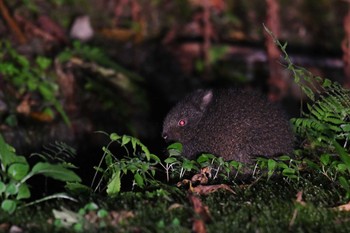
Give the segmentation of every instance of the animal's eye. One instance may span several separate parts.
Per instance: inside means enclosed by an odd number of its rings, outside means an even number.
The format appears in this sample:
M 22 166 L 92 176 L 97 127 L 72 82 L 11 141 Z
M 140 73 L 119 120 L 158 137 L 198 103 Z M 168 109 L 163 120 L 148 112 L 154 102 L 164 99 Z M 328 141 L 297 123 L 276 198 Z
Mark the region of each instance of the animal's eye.
M 180 119 L 182 120 L 179 120 L 178 125 L 181 127 L 186 125 L 186 121 L 184 119 Z

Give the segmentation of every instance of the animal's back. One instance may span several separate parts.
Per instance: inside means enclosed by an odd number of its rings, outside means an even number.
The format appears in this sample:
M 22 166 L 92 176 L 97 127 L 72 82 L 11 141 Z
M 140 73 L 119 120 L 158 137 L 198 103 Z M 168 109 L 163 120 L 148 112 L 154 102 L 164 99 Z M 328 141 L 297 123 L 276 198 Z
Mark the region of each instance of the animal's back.
M 192 157 L 202 152 L 211 153 L 222 157 L 226 160 L 235 160 L 248 163 L 257 156 L 273 157 L 280 154 L 291 152 L 293 147 L 293 135 L 288 121 L 282 110 L 276 105 L 271 103 L 263 96 L 250 91 L 246 91 L 234 89 L 221 89 L 219 90 L 212 90 L 212 95 L 210 100 L 203 110 L 203 113 L 195 128 L 191 128 L 190 130 L 196 131 L 192 139 L 183 143 L 183 152 L 185 156 Z M 199 98 L 198 93 L 193 93 L 192 98 L 188 97 L 186 101 L 183 105 L 190 104 L 195 105 L 188 100 Z M 178 139 L 181 143 L 181 134 Z M 182 106 L 181 102 L 177 106 Z

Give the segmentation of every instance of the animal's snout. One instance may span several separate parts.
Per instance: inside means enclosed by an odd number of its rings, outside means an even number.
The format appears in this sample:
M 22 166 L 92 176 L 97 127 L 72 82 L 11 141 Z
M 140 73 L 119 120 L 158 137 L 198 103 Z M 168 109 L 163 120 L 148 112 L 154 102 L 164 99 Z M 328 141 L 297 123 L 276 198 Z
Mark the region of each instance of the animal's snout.
M 168 138 L 168 134 L 165 132 L 163 132 L 162 135 L 163 139 L 167 140 Z

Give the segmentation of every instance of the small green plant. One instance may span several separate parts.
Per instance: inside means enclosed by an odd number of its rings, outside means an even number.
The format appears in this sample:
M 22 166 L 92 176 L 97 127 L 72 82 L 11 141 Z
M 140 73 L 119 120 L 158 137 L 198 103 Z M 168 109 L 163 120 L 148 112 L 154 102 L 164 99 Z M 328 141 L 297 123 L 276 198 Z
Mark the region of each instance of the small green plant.
M 206 167 L 210 167 L 212 170 L 213 175 L 213 179 L 217 179 L 219 177 L 226 181 L 229 181 L 236 178 L 237 176 L 241 171 L 244 166 L 241 162 L 235 161 L 234 160 L 230 161 L 226 161 L 221 157 L 217 157 L 211 154 L 203 154 L 198 157 L 196 161 L 200 166 L 201 168 Z M 234 174 L 235 175 L 231 178 L 232 174 Z
M 182 145 L 179 143 L 174 143 L 169 145 L 167 149 L 169 154 L 168 158 L 164 160 L 165 164 L 161 163 L 161 166 L 165 169 L 167 176 L 167 181 L 176 177 L 180 179 L 184 177 L 186 173 L 190 173 L 199 172 L 200 169 L 206 167 L 210 167 L 213 175 L 214 180 L 220 177 L 224 180 L 229 181 L 231 178 L 232 174 L 234 174 L 233 179 L 237 177 L 243 167 L 242 163 L 235 161 L 224 161 L 223 158 L 214 156 L 215 155 L 205 153 L 201 155 L 195 160 L 190 160 L 181 156 L 182 149 Z
M 95 187 L 95 190 L 101 189 L 102 180 L 108 181 L 106 187 L 104 188 L 109 196 L 114 196 L 120 192 L 121 188 L 121 178 L 129 173 L 133 174 L 133 182 L 132 187 L 136 186 L 142 188 L 149 184 L 153 184 L 155 180 L 154 177 L 156 173 L 156 169 L 155 167 L 161 160 L 155 155 L 150 153 L 147 147 L 136 138 L 126 135 L 121 136 L 115 133 L 109 134 L 110 142 L 106 147 L 103 147 L 103 155 L 99 165 L 95 167 L 96 171 L 91 187 Z M 124 150 L 125 154 L 115 155 L 109 148 L 114 143 L 118 143 Z M 102 177 L 95 186 L 95 181 L 98 173 L 102 173 Z M 131 146 L 132 152 L 131 154 L 128 146 Z M 103 161 L 106 167 L 102 167 Z
M 64 163 L 68 160 L 74 158 L 77 150 L 63 142 L 55 141 L 55 142 L 48 145 L 43 146 L 43 151 L 40 153 L 32 153 L 31 156 L 37 156 L 43 160 L 53 162 L 60 162 Z
M 167 182 L 174 178 L 183 179 L 186 174 L 190 175 L 199 172 L 200 168 L 210 166 L 214 172 L 213 179 L 220 177 L 228 180 L 234 169 L 238 173 L 242 167 L 242 164 L 234 161 L 227 162 L 222 159 L 209 154 L 204 154 L 196 160 L 189 160 L 181 155 L 182 145 L 179 143 L 175 143 L 168 146 L 168 150 L 169 156 L 162 162 L 158 156 L 150 153 L 147 147 L 136 138 L 126 135 L 121 136 L 115 133 L 109 135 L 103 132 L 101 132 L 109 136 L 110 141 L 107 146 L 102 148 L 103 155 L 98 166 L 95 167 L 96 171 L 95 176 L 92 182 L 91 187 L 96 191 L 101 190 L 105 190 L 109 196 L 116 196 L 121 190 L 123 176 L 130 174 L 133 176 L 132 188 L 137 187 L 143 189 L 151 185 L 155 186 L 159 186 L 161 181 L 155 178 L 156 174 L 160 167 L 164 168 L 167 178 Z M 109 149 L 113 143 L 118 143 L 125 153 L 116 154 Z M 98 181 L 98 174 L 102 174 Z M 103 188 L 104 181 L 106 184 Z
M 166 173 L 167 177 L 167 181 L 170 181 L 170 178 L 174 178 L 178 176 L 179 179 L 183 178 L 186 172 L 189 172 L 195 170 L 195 171 L 199 171 L 199 169 L 195 161 L 189 160 L 188 159 L 181 156 L 182 150 L 182 144 L 180 143 L 173 143 L 167 147 L 168 153 L 169 154 L 168 158 L 164 160 L 164 164 L 160 162 L 160 164 L 164 169 Z
M 45 108 L 43 111 L 53 116 L 52 108 L 54 108 L 62 117 L 67 124 L 71 124 L 63 108 L 56 96 L 58 90 L 58 86 L 52 78 L 54 76 L 48 74 L 48 70 L 52 63 L 52 61 L 48 58 L 40 56 L 36 57 L 34 63 L 31 63 L 25 56 L 21 55 L 13 48 L 9 42 L 0 41 L 0 72 L 6 81 L 12 84 L 17 89 L 19 94 L 22 95 L 29 92 L 35 92 L 40 94 L 43 99 Z
M 53 198 L 62 198 L 73 199 L 64 194 L 55 194 L 36 201 L 31 203 L 24 203 L 23 200 L 30 198 L 31 194 L 27 181 L 34 176 L 41 175 L 65 182 L 79 182 L 82 180 L 71 170 L 74 166 L 64 163 L 53 164 L 45 162 L 38 162 L 31 168 L 25 157 L 17 155 L 14 149 L 10 145 L 6 144 L 2 136 L 0 134 L 0 197 L 1 209 L 11 214 L 20 206 L 24 206 L 36 203 Z
M 300 175 L 300 169 L 301 165 L 303 162 L 299 160 L 292 159 L 290 156 L 285 155 L 275 159 L 270 159 L 259 157 L 257 160 L 256 166 L 254 171 L 255 173 L 257 169 L 263 171 L 267 170 L 267 180 L 268 180 L 275 174 L 279 174 L 286 178 L 286 182 L 287 181 L 299 180 L 301 176 Z

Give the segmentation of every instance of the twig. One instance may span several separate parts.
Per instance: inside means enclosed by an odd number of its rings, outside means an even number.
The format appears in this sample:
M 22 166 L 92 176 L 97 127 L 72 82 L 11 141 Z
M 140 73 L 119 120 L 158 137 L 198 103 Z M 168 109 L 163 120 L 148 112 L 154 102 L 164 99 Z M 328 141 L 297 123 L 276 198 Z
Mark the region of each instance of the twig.
M 4 0 L 0 0 L 0 10 L 1 14 L 9 26 L 11 30 L 15 35 L 20 44 L 25 44 L 27 40 L 25 36 L 14 19 L 11 16 L 4 2 Z

